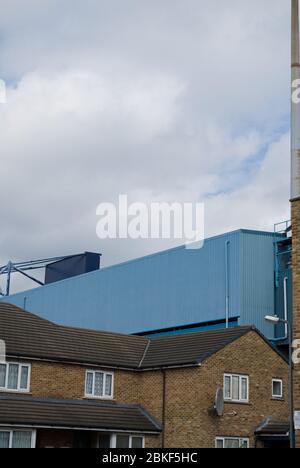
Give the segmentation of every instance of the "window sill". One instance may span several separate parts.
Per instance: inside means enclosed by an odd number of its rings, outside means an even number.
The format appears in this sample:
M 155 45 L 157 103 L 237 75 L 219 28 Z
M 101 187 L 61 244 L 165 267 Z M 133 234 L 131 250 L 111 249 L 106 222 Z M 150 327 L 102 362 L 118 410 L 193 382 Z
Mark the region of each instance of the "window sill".
M 273 397 L 272 396 L 271 401 L 275 401 L 284 402 L 285 400 L 285 398 L 283 397 Z
M 238 405 L 247 406 L 251 406 L 253 405 L 249 402 L 233 401 L 235 400 L 230 401 L 226 400 L 224 402 L 225 405 Z
M 84 396 L 83 399 L 86 400 L 97 401 L 110 402 L 114 402 L 117 401 L 113 398 L 107 397 L 98 397 L 88 396 Z
M 7 389 L 0 389 L 0 393 L 3 394 L 8 394 L 25 395 L 30 395 L 28 396 L 32 395 L 32 393 L 28 391 L 9 390 Z

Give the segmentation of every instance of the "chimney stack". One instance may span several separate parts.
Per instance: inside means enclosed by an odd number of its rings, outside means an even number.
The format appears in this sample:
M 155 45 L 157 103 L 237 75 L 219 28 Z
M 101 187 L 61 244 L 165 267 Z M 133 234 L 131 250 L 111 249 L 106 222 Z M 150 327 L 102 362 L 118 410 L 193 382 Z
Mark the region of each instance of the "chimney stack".
M 293 247 L 293 340 L 300 340 L 300 98 L 300 70 L 299 37 L 299 4 L 298 0 L 292 0 L 292 52 L 291 56 L 292 78 L 291 126 L 291 195 Z M 300 365 L 295 363 L 294 370 L 294 409 L 300 412 Z M 296 447 L 300 449 L 300 431 L 296 431 Z

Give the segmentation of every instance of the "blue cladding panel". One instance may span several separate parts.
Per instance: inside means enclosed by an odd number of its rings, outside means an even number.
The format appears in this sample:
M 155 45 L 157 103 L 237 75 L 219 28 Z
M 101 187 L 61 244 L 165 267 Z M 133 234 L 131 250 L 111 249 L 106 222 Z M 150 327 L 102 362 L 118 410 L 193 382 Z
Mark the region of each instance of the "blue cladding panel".
M 211 325 L 209 324 L 201 326 L 185 328 L 178 330 L 169 331 L 153 333 L 149 334 L 150 335 L 145 334 L 144 336 L 150 337 L 153 339 L 160 337 L 166 336 L 179 335 L 189 333 L 218 329 L 222 328 L 226 328 L 224 322 L 220 323 L 219 323 Z M 238 326 L 238 319 L 234 319 L 229 322 L 229 328 L 233 328 Z
M 243 265 L 242 286 L 241 296 L 242 304 L 241 308 L 243 312 L 241 317 L 240 324 L 245 325 L 254 323 L 268 338 L 274 338 L 274 327 L 265 321 L 264 317 L 267 315 L 274 315 L 275 311 L 275 294 L 274 271 L 274 235 L 264 235 L 260 236 L 259 241 L 250 233 L 245 232 L 241 239 L 241 261 Z
M 266 313 L 273 312 L 274 303 L 273 268 L 273 235 L 247 231 L 237 231 L 206 240 L 203 249 L 197 250 L 175 249 L 49 285 L 10 297 L 9 301 L 58 323 L 62 324 L 129 333 L 137 333 L 221 320 L 225 320 L 226 278 L 225 245 L 229 240 L 229 312 L 232 319 L 241 315 L 241 323 L 258 324 L 264 331 L 263 317 Z

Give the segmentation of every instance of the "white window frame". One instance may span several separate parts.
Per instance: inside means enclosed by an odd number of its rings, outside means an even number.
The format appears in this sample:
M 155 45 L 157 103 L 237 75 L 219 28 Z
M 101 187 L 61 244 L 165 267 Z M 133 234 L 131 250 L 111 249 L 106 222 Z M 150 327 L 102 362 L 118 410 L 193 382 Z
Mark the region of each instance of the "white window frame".
M 282 399 L 284 395 L 283 382 L 283 380 L 281 379 L 274 379 L 276 378 L 272 379 L 272 398 L 275 399 Z M 281 394 L 279 395 L 275 395 L 274 392 L 274 384 L 276 383 L 280 383 L 281 387 Z
M 101 370 L 88 370 L 86 371 L 85 380 L 85 397 L 88 398 L 98 399 L 105 400 L 113 400 L 114 398 L 114 373 Z M 101 372 L 104 376 L 103 385 L 104 392 L 105 391 L 106 381 L 107 376 L 111 376 L 112 380 L 111 389 L 111 395 L 105 395 L 105 394 L 101 396 L 95 395 L 94 389 L 95 379 L 95 374 L 96 374 Z M 93 387 L 92 392 L 91 394 L 87 393 L 87 378 L 88 374 L 92 374 L 93 376 Z
M 15 428 L 11 429 L 7 428 L 1 428 L 0 426 L 0 433 L 8 433 L 10 434 L 9 441 L 9 449 L 12 449 L 13 443 L 13 436 L 14 432 L 20 432 L 31 433 L 31 447 L 29 448 L 34 449 L 36 446 L 36 436 L 37 432 L 36 430 L 32 430 Z
M 116 448 L 117 442 L 117 436 L 128 436 L 129 438 L 129 449 L 132 449 L 132 439 L 134 438 L 138 438 L 142 439 L 142 447 L 144 450 L 145 446 L 145 438 L 143 435 L 135 434 L 135 435 L 124 433 L 118 433 L 116 434 L 112 434 L 111 439 L 111 448 Z
M 241 446 L 245 441 L 247 444 L 247 449 L 251 448 L 250 447 L 250 439 L 245 437 L 246 438 L 236 437 L 217 437 L 215 441 L 215 448 L 218 448 L 218 442 L 222 442 L 223 446 L 222 448 L 225 449 L 225 442 L 228 440 L 235 440 L 239 441 L 240 450 L 242 448 Z
M 27 363 L 13 362 L 8 361 L 10 362 L 1 362 L 0 364 L 6 366 L 6 372 L 5 385 L 4 387 L 0 387 L 0 392 L 11 393 L 29 393 L 30 391 L 31 379 L 31 364 Z M 11 366 L 12 365 L 16 365 L 19 367 L 18 374 L 18 380 L 17 389 L 10 389 L 8 388 L 9 366 Z M 21 371 L 22 367 L 24 367 L 28 369 L 28 374 L 27 387 L 26 389 L 22 389 L 20 388 L 21 384 Z
M 231 374 L 227 373 L 225 374 L 224 375 L 224 384 L 223 382 L 224 388 L 224 399 L 226 402 L 241 403 L 249 403 L 249 376 L 245 375 L 237 374 Z M 233 378 L 239 378 L 239 399 L 234 399 L 232 398 L 233 392 Z M 247 399 L 243 399 L 242 396 L 242 380 L 246 378 L 247 386 Z M 230 398 L 226 397 L 226 391 L 225 393 L 226 387 L 226 378 L 230 378 L 231 383 L 230 386 Z

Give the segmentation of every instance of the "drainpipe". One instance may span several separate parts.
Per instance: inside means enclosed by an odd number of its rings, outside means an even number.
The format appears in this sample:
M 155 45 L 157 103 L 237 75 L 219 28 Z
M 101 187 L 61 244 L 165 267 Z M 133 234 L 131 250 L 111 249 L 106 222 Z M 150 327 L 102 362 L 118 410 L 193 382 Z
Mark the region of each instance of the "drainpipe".
M 284 319 L 286 323 L 285 324 L 285 339 L 287 339 L 288 335 L 288 318 L 289 320 L 288 313 L 288 290 L 287 292 L 288 277 L 285 277 L 284 280 Z
M 282 337 L 269 339 L 274 343 L 281 342 L 281 341 L 289 339 L 288 338 L 288 324 L 289 320 L 288 313 L 288 277 L 284 277 L 283 283 L 284 289 L 284 313 L 285 331 L 285 335 Z
M 163 385 L 162 405 L 162 449 L 166 448 L 165 447 L 165 439 L 166 413 L 166 371 L 163 369 L 162 369 Z
M 225 276 L 226 286 L 225 308 L 226 324 L 226 328 L 229 328 L 229 311 L 230 297 L 229 278 L 229 252 L 230 242 L 228 239 L 225 244 L 225 268 L 226 272 Z

